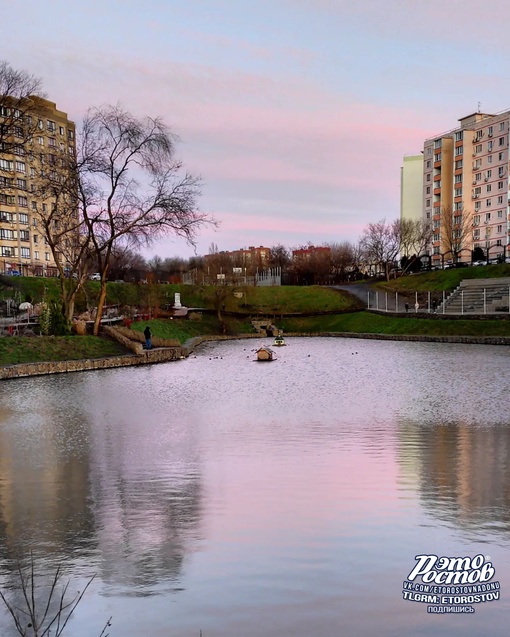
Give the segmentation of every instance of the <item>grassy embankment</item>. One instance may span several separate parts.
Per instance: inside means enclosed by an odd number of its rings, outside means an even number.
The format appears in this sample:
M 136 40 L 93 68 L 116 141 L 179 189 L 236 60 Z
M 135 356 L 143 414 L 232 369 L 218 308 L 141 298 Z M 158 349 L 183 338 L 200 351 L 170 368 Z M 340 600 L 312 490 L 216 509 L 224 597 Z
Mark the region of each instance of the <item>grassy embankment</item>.
M 303 287 L 235 288 L 235 292 L 243 292 L 242 298 L 238 298 L 232 293 L 224 300 L 224 311 L 229 312 L 245 313 L 247 319 L 224 316 L 230 334 L 254 333 L 248 317 L 266 316 L 287 333 L 341 332 L 438 336 L 443 335 L 510 336 L 510 322 L 498 320 L 456 320 L 382 316 L 364 312 L 294 318 L 284 318 L 287 314 L 351 310 L 357 307 L 356 301 L 340 292 L 315 286 Z M 91 337 L 50 337 L 28 338 L 0 338 L 0 364 L 99 357 L 122 353 L 122 348 L 104 339 Z M 142 308 L 156 308 L 173 303 L 175 292 L 180 292 L 183 306 L 213 309 L 215 287 L 168 285 L 141 285 L 108 283 L 107 304 L 136 305 Z M 411 295 L 417 292 L 421 295 L 453 290 L 462 279 L 510 276 L 510 264 L 475 268 L 453 269 L 403 277 L 377 286 L 381 289 Z M 181 343 L 196 335 L 220 333 L 220 325 L 215 315 L 197 315 L 194 320 L 153 319 L 149 323 L 154 334 L 164 338 L 176 339 Z M 48 298 L 58 295 L 58 280 L 28 278 L 17 281 L 21 298 L 37 302 L 41 300 L 44 292 Z M 89 282 L 79 300 L 79 309 L 83 310 L 94 305 L 99 287 L 98 282 Z M 132 325 L 135 330 L 143 330 L 147 322 L 139 322 Z

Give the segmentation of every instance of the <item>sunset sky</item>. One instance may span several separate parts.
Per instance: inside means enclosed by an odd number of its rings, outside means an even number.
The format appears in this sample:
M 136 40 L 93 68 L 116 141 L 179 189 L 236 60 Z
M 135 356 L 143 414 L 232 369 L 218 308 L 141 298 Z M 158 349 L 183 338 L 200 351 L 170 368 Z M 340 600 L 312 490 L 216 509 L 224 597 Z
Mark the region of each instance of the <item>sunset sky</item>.
M 197 254 L 206 254 L 213 242 L 222 250 L 281 243 L 288 247 L 345 240 L 356 241 L 367 223 L 399 216 L 400 167 L 403 155 L 419 153 L 425 138 L 455 127 L 459 118 L 477 110 L 494 113 L 510 108 L 508 19 L 510 10 L 507 0 L 493 0 L 487 10 L 472 0 L 218 0 L 144 0 L 91 0 L 81 3 L 67 0 L 28 1 L 3 13 L 0 58 L 41 77 L 48 97 L 78 123 L 88 107 L 117 102 L 137 115 L 161 116 L 182 139 L 177 151 L 189 169 L 204 179 L 200 208 L 221 222 L 218 231 L 204 230 L 197 240 Z M 194 251 L 180 239 L 160 241 L 147 255 L 189 257 Z

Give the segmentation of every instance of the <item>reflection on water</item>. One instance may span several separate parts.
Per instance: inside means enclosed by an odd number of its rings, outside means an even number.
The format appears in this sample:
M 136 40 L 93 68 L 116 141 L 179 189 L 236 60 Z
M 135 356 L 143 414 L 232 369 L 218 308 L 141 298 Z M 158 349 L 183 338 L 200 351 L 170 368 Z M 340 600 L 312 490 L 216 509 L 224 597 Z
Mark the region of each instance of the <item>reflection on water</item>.
M 22 380 L 3 384 L 0 418 L 0 576 L 5 587 L 14 587 L 16 559 L 24 561 L 33 550 L 41 573 L 48 576 L 60 562 L 78 588 L 89 575 L 98 573 L 69 630 L 76 637 L 98 634 L 106 618 L 113 614 L 112 636 L 167 635 L 247 636 L 372 635 L 420 635 L 477 635 L 489 621 L 492 635 L 504 635 L 510 567 L 508 562 L 510 486 L 506 394 L 510 375 L 507 348 L 333 339 L 290 339 L 272 364 L 253 363 L 254 340 L 209 344 L 187 361 L 138 369 L 125 369 Z M 489 550 L 502 585 L 503 600 L 478 607 L 474 616 L 430 617 L 423 605 L 401 600 L 401 585 L 419 552 L 453 555 L 486 554 Z M 8 634 L 6 617 L 0 634 Z

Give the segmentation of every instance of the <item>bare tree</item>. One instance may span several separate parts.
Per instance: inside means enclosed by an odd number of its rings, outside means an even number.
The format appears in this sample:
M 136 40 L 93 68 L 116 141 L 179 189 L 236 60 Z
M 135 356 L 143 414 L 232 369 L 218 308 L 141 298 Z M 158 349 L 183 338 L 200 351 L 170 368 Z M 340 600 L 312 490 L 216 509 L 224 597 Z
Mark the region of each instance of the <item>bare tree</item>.
M 386 279 L 389 280 L 389 274 L 399 253 L 400 249 L 401 236 L 400 229 L 400 221 L 398 220 L 388 223 L 384 219 L 376 223 L 370 223 L 365 229 L 360 240 L 360 245 L 365 259 L 368 264 L 377 266 L 385 272 Z
M 92 247 L 90 239 L 90 228 L 84 224 L 78 208 L 79 174 L 80 167 L 77 163 L 75 155 L 64 146 L 62 148 L 52 147 L 31 157 L 31 167 L 33 174 L 31 184 L 37 199 L 37 208 L 32 210 L 32 215 L 38 222 L 38 226 L 45 242 L 51 251 L 60 280 L 62 307 L 66 319 L 69 325 L 73 317 L 76 297 L 85 283 L 90 266 L 93 261 Z
M 182 163 L 175 158 L 175 144 L 177 139 L 159 118 L 138 119 L 119 107 L 108 106 L 90 110 L 85 118 L 78 151 L 79 187 L 78 195 L 83 221 L 97 260 L 101 283 L 94 333 L 98 333 L 106 295 L 106 283 L 115 245 L 121 240 L 130 245 L 149 245 L 156 239 L 169 234 L 181 237 L 192 244 L 199 229 L 206 224 L 217 224 L 210 216 L 197 211 L 196 205 L 200 192 L 200 181 L 188 172 L 182 173 Z
M 336 281 L 346 280 L 356 268 L 357 264 L 355 260 L 355 256 L 356 248 L 350 241 L 344 241 L 339 243 L 329 243 L 332 272 Z
M 23 70 L 16 70 L 6 61 L 0 61 L 0 152 L 12 153 L 18 147 L 22 146 L 30 140 L 37 126 L 37 118 L 35 114 L 39 108 L 44 95 L 42 91 L 42 83 L 40 79 Z
M 268 264 L 271 267 L 280 267 L 282 268 L 290 265 L 291 261 L 291 257 L 288 249 L 282 244 L 278 244 L 271 247 Z
M 416 259 L 409 258 L 414 257 L 418 258 L 425 254 L 427 248 L 431 240 L 433 232 L 430 225 L 425 223 L 421 220 L 400 219 L 400 255 L 404 271 L 409 268 Z
M 470 212 L 463 208 L 457 210 L 451 206 L 443 206 L 441 210 L 441 242 L 444 249 L 444 253 L 451 253 L 454 264 L 458 262 L 460 255 L 463 250 L 467 249 L 470 244 L 472 229 L 472 222 Z

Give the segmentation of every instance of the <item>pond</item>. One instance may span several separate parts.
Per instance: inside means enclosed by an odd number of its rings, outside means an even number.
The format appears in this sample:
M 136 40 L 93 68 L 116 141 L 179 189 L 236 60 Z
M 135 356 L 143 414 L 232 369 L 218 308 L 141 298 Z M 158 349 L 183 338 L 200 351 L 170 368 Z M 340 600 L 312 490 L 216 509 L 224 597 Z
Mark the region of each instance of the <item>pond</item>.
M 271 339 L 231 341 L 204 345 L 186 360 L 168 364 L 6 381 L 1 385 L 0 428 L 0 584 L 7 593 L 17 586 L 16 563 L 28 563 L 31 550 L 40 582 L 47 585 L 59 564 L 73 593 L 83 588 L 87 579 L 95 575 L 64 634 L 73 637 L 98 637 L 107 618 L 113 616 L 110 637 L 199 637 L 228 637 L 420 635 L 477 636 L 490 630 L 491 636 L 507 635 L 510 581 L 510 451 L 509 422 L 510 350 L 506 347 L 332 338 L 287 338 L 273 362 L 255 362 L 254 350 Z M 489 583 L 499 582 L 498 595 L 476 601 L 420 600 L 419 587 L 402 590 L 420 555 L 477 558 L 495 570 Z M 16 635 L 6 614 L 0 609 L 0 635 Z M 429 611 L 429 607 L 451 608 L 452 604 L 475 610 L 463 613 Z

